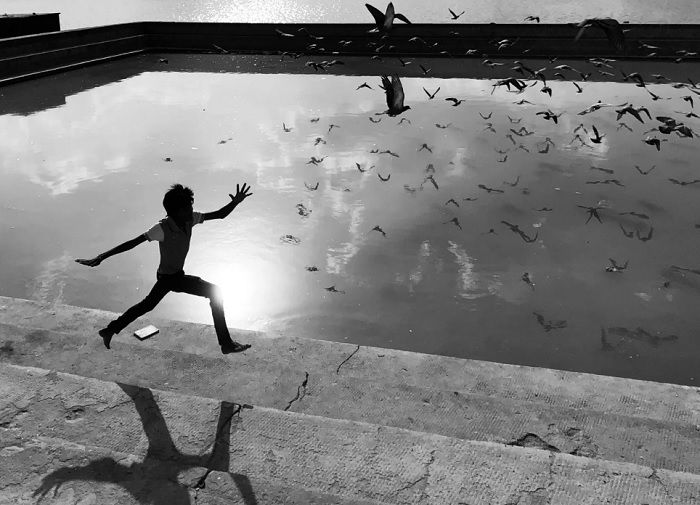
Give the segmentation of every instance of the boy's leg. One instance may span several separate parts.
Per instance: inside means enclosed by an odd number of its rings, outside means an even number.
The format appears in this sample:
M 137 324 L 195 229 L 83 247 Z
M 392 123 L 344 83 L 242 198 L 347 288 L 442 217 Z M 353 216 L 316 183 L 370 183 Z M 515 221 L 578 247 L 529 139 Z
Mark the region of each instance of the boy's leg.
M 209 298 L 214 324 L 218 342 L 221 347 L 224 354 L 232 352 L 240 352 L 250 347 L 250 344 L 239 344 L 231 339 L 225 319 L 223 304 L 223 300 L 219 288 L 214 284 L 208 282 L 196 276 L 185 275 L 178 278 L 171 287 L 171 290 L 175 292 L 181 292 Z
M 170 290 L 169 282 L 164 279 L 158 279 L 148 295 L 143 300 L 131 307 L 119 317 L 109 323 L 107 327 L 98 332 L 103 339 L 105 346 L 110 350 L 110 341 L 114 334 L 118 334 L 122 329 L 142 315 L 154 309 L 155 307 Z

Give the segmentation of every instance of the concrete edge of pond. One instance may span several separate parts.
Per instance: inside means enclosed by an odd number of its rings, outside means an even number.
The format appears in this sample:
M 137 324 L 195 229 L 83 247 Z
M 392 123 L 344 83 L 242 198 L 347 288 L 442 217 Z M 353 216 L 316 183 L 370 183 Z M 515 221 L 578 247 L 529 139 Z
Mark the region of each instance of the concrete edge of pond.
M 294 53 L 331 58 L 342 56 L 431 57 L 454 59 L 553 58 L 578 58 L 599 57 L 683 62 L 696 60 L 700 51 L 700 25 L 625 24 L 627 47 L 620 51 L 611 46 L 601 30 L 592 27 L 576 42 L 577 27 L 573 24 L 468 24 L 461 25 L 433 24 L 395 25 L 385 42 L 376 34 L 368 32 L 372 25 L 354 24 L 270 24 L 214 23 L 135 22 L 96 27 L 52 32 L 0 39 L 0 85 L 90 64 L 137 51 L 152 52 L 202 52 L 227 54 Z M 652 53 L 645 44 L 658 46 Z
M 257 503 L 256 496 L 264 503 L 395 503 L 557 503 L 563 505 L 586 503 L 593 497 L 602 501 L 624 505 L 679 503 L 697 504 L 700 493 L 700 474 L 674 471 L 647 465 L 559 453 L 543 447 L 466 440 L 375 424 L 323 417 L 189 395 L 118 380 L 101 380 L 43 368 L 0 363 L 0 488 L 4 499 L 22 503 L 48 493 L 61 500 L 125 504 L 151 502 L 160 504 L 179 495 L 179 503 L 239 503 Z
M 700 427 L 700 387 L 633 379 L 445 356 L 286 335 L 278 333 L 231 329 L 234 340 L 252 344 L 254 348 L 239 355 L 221 356 L 211 325 L 150 317 L 145 315 L 112 339 L 112 347 L 126 346 L 125 355 L 142 347 L 152 352 L 170 352 L 204 359 L 240 363 L 242 373 L 255 374 L 257 370 L 285 370 L 294 376 L 293 389 L 304 380 L 304 371 L 334 377 L 343 376 L 401 386 L 429 387 L 436 390 L 470 392 L 570 408 L 589 409 L 629 416 L 637 416 Z M 25 340 L 46 346 L 48 355 L 27 356 L 38 367 L 51 368 L 53 352 L 58 365 L 71 367 L 71 342 L 60 343 L 52 332 L 73 335 L 89 353 L 101 352 L 94 364 L 114 372 L 110 366 L 110 352 L 104 349 L 96 332 L 117 315 L 103 310 L 59 304 L 43 304 L 36 301 L 0 296 L 0 324 L 5 345 L 0 352 L 12 362 L 12 340 L 19 346 Z M 131 335 L 134 329 L 153 323 L 161 334 L 140 342 Z M 174 363 L 182 360 L 174 356 Z M 94 342 L 101 344 L 93 349 Z

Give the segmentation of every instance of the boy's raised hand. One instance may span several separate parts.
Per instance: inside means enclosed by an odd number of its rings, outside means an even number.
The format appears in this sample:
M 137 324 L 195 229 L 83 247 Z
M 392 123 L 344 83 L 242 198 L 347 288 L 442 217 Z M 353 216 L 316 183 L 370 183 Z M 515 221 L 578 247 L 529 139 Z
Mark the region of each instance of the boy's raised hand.
M 92 267 L 97 266 L 101 263 L 102 259 L 99 255 L 97 257 L 90 259 L 76 259 L 75 261 L 80 264 Z
M 237 205 L 243 201 L 247 197 L 252 195 L 252 193 L 248 193 L 251 187 L 244 183 L 239 189 L 239 184 L 236 185 L 237 189 L 236 191 L 236 195 L 229 194 L 233 202 Z

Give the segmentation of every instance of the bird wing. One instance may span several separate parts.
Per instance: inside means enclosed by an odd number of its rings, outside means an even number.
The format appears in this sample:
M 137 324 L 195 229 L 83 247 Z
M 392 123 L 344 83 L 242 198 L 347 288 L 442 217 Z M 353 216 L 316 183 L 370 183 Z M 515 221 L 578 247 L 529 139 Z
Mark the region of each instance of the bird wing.
M 403 108 L 404 104 L 404 92 L 399 77 L 396 75 L 392 77 L 391 82 L 391 86 L 393 90 L 392 103 L 394 105 L 390 105 L 390 108 L 394 108 L 398 109 Z
M 390 109 L 393 108 L 394 98 L 395 93 L 392 84 L 387 76 L 384 75 L 380 77 L 382 81 L 382 86 L 385 92 L 387 105 Z
M 395 12 L 394 7 L 391 1 L 387 6 L 384 20 L 383 24 L 383 28 L 388 31 L 392 27 L 395 16 Z
M 594 124 L 592 127 L 592 128 L 597 139 L 599 136 L 599 134 L 597 129 Z
M 589 21 L 590 20 L 585 20 L 578 25 L 580 28 L 578 32 L 574 39 L 575 42 L 578 41 L 583 34 L 586 29 L 590 26 Z
M 367 3 L 365 5 L 374 18 L 376 23 L 379 27 L 383 26 L 383 25 L 385 18 L 385 14 L 375 7 Z
M 394 16 L 395 19 L 398 19 L 408 24 L 412 24 L 411 23 L 403 14 L 399 13 L 395 13 Z

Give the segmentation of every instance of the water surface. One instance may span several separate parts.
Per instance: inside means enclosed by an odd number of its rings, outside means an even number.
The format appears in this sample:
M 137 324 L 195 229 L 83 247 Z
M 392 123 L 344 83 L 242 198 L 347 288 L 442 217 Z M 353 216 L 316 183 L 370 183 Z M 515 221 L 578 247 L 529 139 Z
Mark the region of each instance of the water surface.
M 238 57 L 168 55 L 170 65 L 158 64 L 159 55 L 144 56 L 19 84 L 3 89 L 0 147 L 0 241 L 0 294 L 121 312 L 144 296 L 153 284 L 159 249 L 149 242 L 91 269 L 74 263 L 75 258 L 93 256 L 142 233 L 163 216 L 162 195 L 171 183 L 180 182 L 195 190 L 195 210 L 212 211 L 227 203 L 237 183 L 249 182 L 254 194 L 226 219 L 196 226 L 185 271 L 217 283 L 225 290 L 228 326 L 470 358 L 693 384 L 698 366 L 700 275 L 670 267 L 700 269 L 697 253 L 700 242 L 700 184 L 675 185 L 698 178 L 696 139 L 648 134 L 668 139 L 659 151 L 641 141 L 658 121 L 622 119 L 633 131 L 619 126 L 615 111 L 605 108 L 586 116 L 576 114 L 595 102 L 646 104 L 652 115 L 670 115 L 696 129 L 699 120 L 682 115 L 692 109 L 681 97 L 695 94 L 663 83 L 648 86 L 663 99 L 652 101 L 647 91 L 630 83 L 582 82 L 580 95 L 570 81 L 549 81 L 552 97 L 540 92 L 541 82 L 518 96 L 500 88 L 492 93 L 492 79 L 403 78 L 409 111 L 396 118 L 375 114 L 386 109 L 378 75 L 273 74 L 199 71 L 166 71 L 205 59 L 232 62 Z M 190 296 L 171 293 L 152 314 L 156 316 L 211 323 L 208 303 Z M 600 144 L 572 142 L 576 131 L 588 140 L 593 123 L 604 136 Z M 535 114 L 548 108 L 562 114 L 557 125 Z M 629 267 L 621 273 L 605 272 L 611 258 Z M 279 57 L 258 57 L 261 66 L 274 66 Z M 598 221 L 577 205 L 600 208 Z M 466 100 L 454 108 L 446 97 Z M 441 88 L 434 100 L 424 92 Z M 582 70 L 592 70 L 590 63 L 578 62 Z M 520 227 L 523 237 L 503 222 Z

